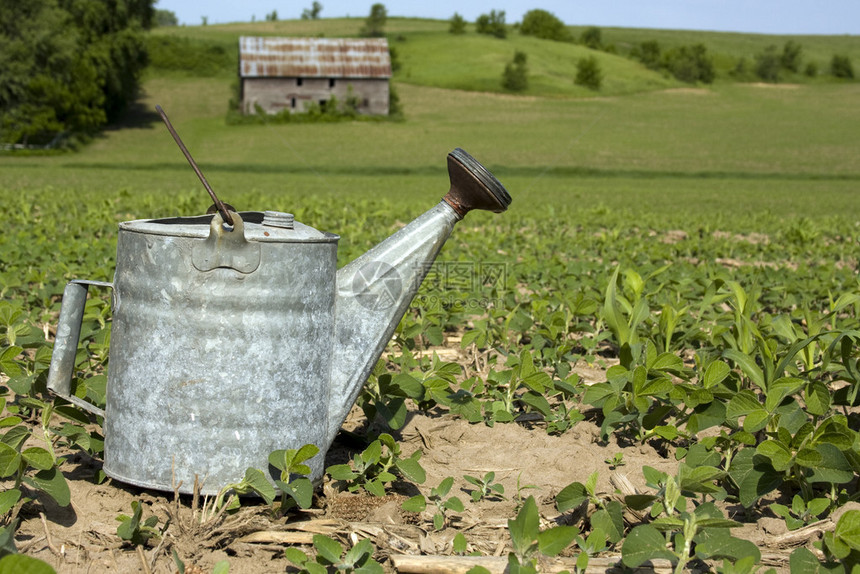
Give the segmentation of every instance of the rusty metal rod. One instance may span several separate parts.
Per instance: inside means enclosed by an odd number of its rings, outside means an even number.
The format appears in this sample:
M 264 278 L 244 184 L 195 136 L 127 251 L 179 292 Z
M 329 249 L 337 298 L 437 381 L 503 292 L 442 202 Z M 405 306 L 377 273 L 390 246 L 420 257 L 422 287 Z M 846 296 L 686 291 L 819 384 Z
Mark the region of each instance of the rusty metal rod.
M 156 109 L 160 115 L 168 130 L 212 199 L 223 219 L 229 225 L 234 225 L 233 220 L 225 206 L 216 195 L 198 166 L 171 123 L 166 114 L 160 105 L 156 105 Z

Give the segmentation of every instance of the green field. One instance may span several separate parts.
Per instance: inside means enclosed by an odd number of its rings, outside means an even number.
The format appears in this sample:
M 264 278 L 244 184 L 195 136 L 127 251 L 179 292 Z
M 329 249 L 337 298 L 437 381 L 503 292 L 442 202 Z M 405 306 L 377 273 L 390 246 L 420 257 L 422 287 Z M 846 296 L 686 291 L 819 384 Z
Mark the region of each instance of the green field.
M 376 404 L 409 405 L 410 412 L 443 412 L 492 427 L 527 414 L 531 431 L 559 435 L 586 418 L 601 437 L 633 450 L 647 444 L 679 464 L 677 477 L 650 475 L 663 489 L 647 501 L 665 531 L 697 531 L 697 549 L 715 545 L 723 510 L 734 503 L 739 522 L 773 518 L 771 502 L 812 504 L 820 513 L 801 512 L 803 524 L 828 515 L 859 495 L 860 437 L 857 432 L 860 265 L 860 83 L 822 80 L 770 85 L 731 82 L 724 74 L 712 85 L 683 85 L 617 55 L 598 53 L 607 75 L 604 91 L 595 94 L 573 85 L 571 77 L 584 47 L 512 36 L 503 41 L 470 34 L 452 41 L 445 22 L 392 18 L 388 31 L 404 65 L 393 79 L 405 113 L 402 121 L 232 125 L 226 120 L 235 66 L 201 77 L 184 71 L 148 70 L 139 104 L 123 120 L 74 153 L 0 153 L 0 199 L 5 221 L 0 228 L 0 381 L 7 389 L 3 426 L 46 437 L 65 453 L 84 450 L 98 460 L 98 420 L 82 412 L 70 429 L 52 426 L 44 384 L 63 285 L 72 278 L 112 280 L 117 223 L 129 219 L 202 214 L 211 202 L 153 109 L 161 104 L 220 198 L 242 211 L 289 210 L 303 223 L 341 235 L 339 259 L 342 265 L 435 204 L 448 190 L 446 154 L 461 146 L 494 173 L 514 199 L 506 214 L 473 213 L 458 225 L 439 262 L 503 266 L 503 279 L 492 284 L 425 286 L 402 322 L 359 404 L 377 426 L 396 433 L 403 420 L 376 414 Z M 156 30 L 157 37 L 186 37 L 235 57 L 236 38 L 244 34 L 355 35 L 361 19 L 253 23 Z M 620 504 L 594 498 L 582 531 L 603 533 L 610 552 L 631 567 L 640 556 L 666 557 L 666 541 L 651 523 L 622 524 Z M 87 307 L 75 381 L 78 395 L 103 402 L 111 310 L 105 293 L 96 289 Z M 667 46 L 702 40 L 722 63 L 788 38 L 738 34 L 606 29 L 603 38 L 620 48 L 654 37 Z M 31 477 L 68 463 L 41 449 L 27 459 L 8 430 L 0 444 L 0 478 Z M 534 78 L 526 95 L 503 94 L 497 80 L 515 48 L 528 51 Z M 856 37 L 796 37 L 818 61 L 836 52 L 859 57 Z M 828 555 L 856 565 L 860 539 L 847 518 Z M 555 508 L 563 515 L 587 486 L 554 484 Z M 703 509 L 699 531 L 692 513 L 674 512 L 667 485 Z M 459 349 L 483 360 L 442 363 L 418 350 Z M 576 370 L 586 365 L 602 374 L 596 384 L 586 386 Z M 34 485 L 63 502 L 57 481 Z M 690 559 L 675 538 L 674 562 Z M 617 537 L 594 526 L 601 522 L 618 526 Z M 7 508 L 12 488 L 0 494 L 0 510 Z M 38 411 L 49 413 L 40 431 Z M 124 557 L 137 559 L 128 545 Z

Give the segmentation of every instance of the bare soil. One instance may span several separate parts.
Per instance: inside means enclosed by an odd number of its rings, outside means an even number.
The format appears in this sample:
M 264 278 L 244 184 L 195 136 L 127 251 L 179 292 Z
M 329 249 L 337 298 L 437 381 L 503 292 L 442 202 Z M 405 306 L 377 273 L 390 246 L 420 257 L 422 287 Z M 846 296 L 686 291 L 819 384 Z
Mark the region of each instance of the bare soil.
M 647 465 L 672 474 L 678 469 L 673 454 L 646 444 L 619 444 L 613 437 L 607 444 L 599 441 L 599 426 L 587 419 L 560 436 L 549 436 L 539 424 L 510 423 L 494 425 L 472 424 L 446 413 L 412 413 L 397 437 L 405 454 L 422 449 L 421 463 L 428 475 L 423 486 L 396 482 L 386 498 L 335 492 L 329 483 L 322 486 L 312 509 L 273 519 L 269 508 L 256 500 L 243 500 L 243 508 L 235 515 L 224 515 L 200 525 L 199 506 L 189 497 L 144 490 L 109 480 L 97 485 L 92 480 L 101 463 L 78 453 L 62 467 L 72 489 L 72 504 L 62 509 L 44 494 L 22 511 L 22 522 L 15 541 L 20 551 L 47 561 L 59 572 L 79 573 L 98 572 L 178 572 L 171 553 L 175 552 L 189 573 L 211 572 L 217 561 L 229 560 L 230 572 L 260 574 L 291 571 L 282 549 L 295 544 L 310 552 L 313 533 L 324 533 L 348 544 L 369 536 L 378 549 L 376 557 L 388 572 L 396 572 L 390 555 L 451 555 L 454 534 L 463 532 L 471 550 L 486 556 L 505 556 L 510 549 L 506 521 L 514 516 L 517 498 L 534 495 L 546 526 L 555 523 L 575 524 L 584 517 L 571 513 L 562 516 L 553 505 L 554 496 L 572 481 L 584 482 L 592 472 L 599 471 L 598 489 L 610 495 L 617 489 L 610 477 L 626 476 L 634 488 L 647 492 L 640 467 Z M 434 531 L 431 511 L 419 515 L 403 511 L 400 502 L 420 491 L 426 495 L 446 477 L 455 478 L 453 493 L 465 503 L 465 512 L 452 514 L 450 523 L 440 531 Z M 117 515 L 131 513 L 131 503 L 138 499 L 144 506 L 143 517 L 158 516 L 160 528 L 169 523 L 161 539 L 152 539 L 145 547 L 135 548 L 117 537 Z M 774 565 L 786 565 L 786 544 L 774 542 L 785 532 L 782 520 L 762 519 L 734 533 L 758 543 Z M 463 475 L 481 476 L 494 470 L 497 482 L 504 486 L 506 497 L 472 503 L 469 493 L 474 487 L 463 479 Z M 344 462 L 355 452 L 337 440 L 327 455 L 326 465 Z M 361 430 L 365 422 L 356 408 L 346 426 Z M 607 460 L 622 452 L 624 465 L 613 469 Z M 728 516 L 744 520 L 738 509 L 727 507 Z M 809 543 L 810 536 L 788 544 Z

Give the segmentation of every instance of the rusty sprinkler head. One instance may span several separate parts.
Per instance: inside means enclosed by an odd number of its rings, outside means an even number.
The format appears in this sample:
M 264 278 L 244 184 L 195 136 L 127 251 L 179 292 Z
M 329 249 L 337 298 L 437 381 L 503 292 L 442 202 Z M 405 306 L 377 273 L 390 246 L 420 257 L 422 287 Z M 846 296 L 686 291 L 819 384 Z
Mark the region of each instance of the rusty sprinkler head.
M 502 184 L 483 166 L 469 154 L 459 147 L 448 154 L 447 159 L 449 175 L 451 186 L 449 191 L 443 199 L 455 210 L 461 219 L 471 210 L 478 209 L 500 213 L 506 210 L 512 201 L 511 197 Z

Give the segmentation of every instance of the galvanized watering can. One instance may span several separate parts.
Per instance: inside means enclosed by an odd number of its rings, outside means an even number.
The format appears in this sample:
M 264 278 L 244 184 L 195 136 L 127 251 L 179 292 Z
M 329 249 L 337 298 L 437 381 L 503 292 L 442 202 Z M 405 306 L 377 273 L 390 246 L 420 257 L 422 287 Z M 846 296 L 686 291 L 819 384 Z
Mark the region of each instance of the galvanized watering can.
M 458 148 L 447 156 L 451 188 L 440 203 L 340 270 L 335 267 L 338 237 L 295 221 L 289 213 L 246 212 L 123 222 L 119 226 L 116 269 L 113 284 L 76 280 L 66 286 L 48 380 L 49 389 L 84 409 L 104 417 L 104 472 L 121 482 L 171 492 L 181 481 L 180 493 L 192 492 L 195 475 L 206 481 L 202 493 L 216 493 L 222 486 L 240 480 L 248 466 L 266 470 L 270 451 L 316 444 L 322 452 L 309 462 L 314 483 L 322 478 L 325 454 L 437 254 L 458 222 L 473 208 L 502 213 L 512 201 L 502 184 L 470 155 Z M 71 394 L 70 389 L 87 290 L 91 283 L 113 287 L 113 321 L 105 411 Z

